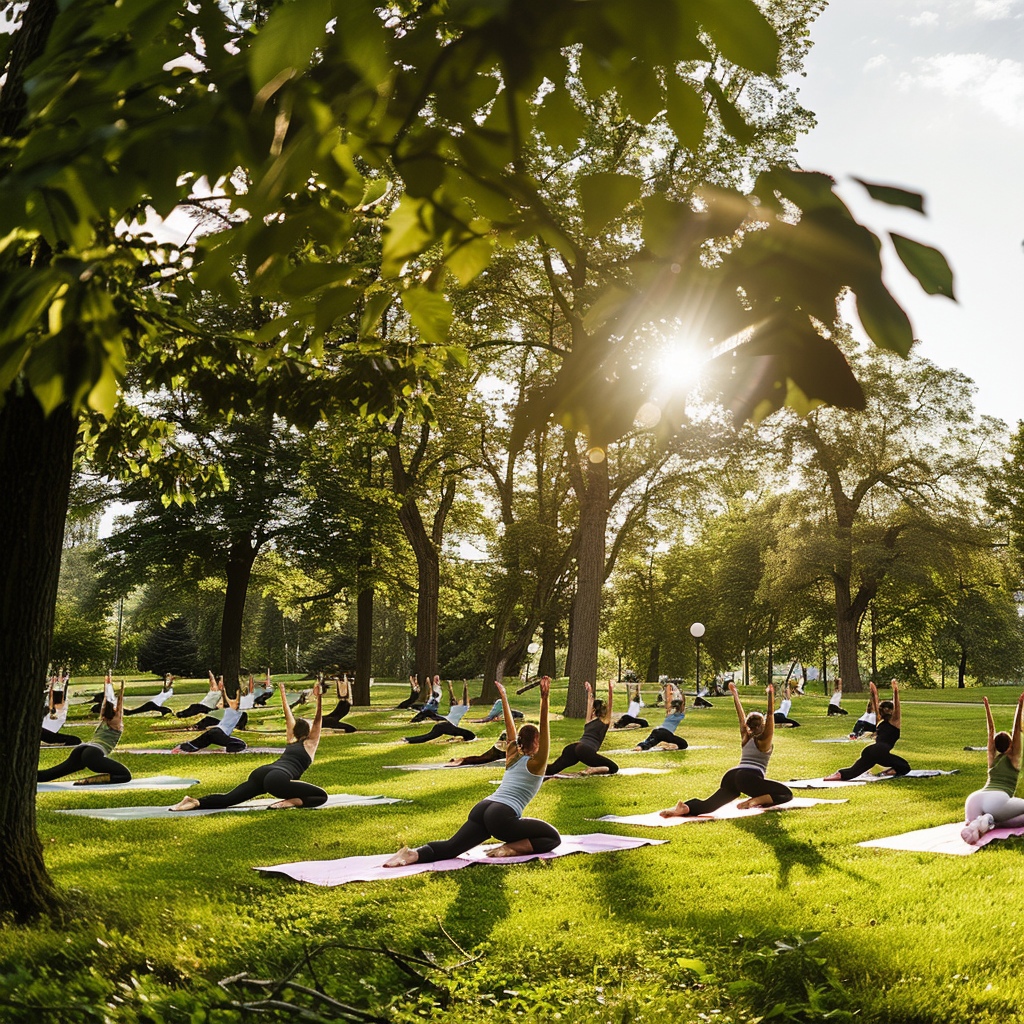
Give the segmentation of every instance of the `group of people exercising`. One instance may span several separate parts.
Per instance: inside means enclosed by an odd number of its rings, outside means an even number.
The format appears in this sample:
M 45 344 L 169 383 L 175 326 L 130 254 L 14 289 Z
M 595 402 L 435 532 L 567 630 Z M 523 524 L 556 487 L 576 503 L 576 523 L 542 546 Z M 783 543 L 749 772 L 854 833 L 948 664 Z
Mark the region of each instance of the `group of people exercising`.
M 480 722 L 492 722 L 499 707 L 505 728 L 501 738 L 484 754 L 451 759 L 450 766 L 490 763 L 505 758 L 506 774 L 495 794 L 474 805 L 466 822 L 451 839 L 401 850 L 386 862 L 392 867 L 456 857 L 492 835 L 503 842 L 488 855 L 506 857 L 551 851 L 562 841 L 552 825 L 522 815 L 544 781 L 581 762 L 584 774 L 616 774 L 619 766 L 599 752 L 612 721 L 613 683 L 608 683 L 607 699 L 597 698 L 589 682 L 585 683 L 587 706 L 582 735 L 549 763 L 550 744 L 549 723 L 550 678 L 540 679 L 540 724 L 518 724 L 523 716 L 511 708 L 504 686 L 496 684 L 500 699 Z M 223 809 L 266 793 L 277 798 L 272 808 L 319 807 L 329 799 L 323 788 L 299 781 L 314 759 L 324 727 L 354 729 L 342 720 L 351 708 L 351 690 L 347 678 L 336 680 L 338 704 L 328 717 L 322 714 L 323 687 L 319 681 L 312 691 L 316 701 L 314 720 L 296 719 L 282 681 L 277 684 L 286 725 L 286 746 L 275 762 L 257 768 L 229 793 L 184 798 L 170 810 Z M 60 732 L 67 715 L 69 680 L 59 674 L 50 681 L 42 739 L 73 748 L 63 763 L 38 771 L 38 782 L 51 782 L 87 768 L 92 773 L 74 785 L 119 784 L 131 781 L 131 771 L 110 756 L 122 736 L 124 715 L 152 710 L 164 717 L 175 679 L 168 675 L 158 695 L 132 711 L 124 711 L 124 682 L 115 693 L 109 675 L 96 706 L 101 719 L 89 741 Z M 744 795 L 739 809 L 786 804 L 794 796 L 788 786 L 767 777 L 776 726 L 790 724 L 787 707 L 774 709 L 774 686 L 767 686 L 767 710 L 745 712 L 734 682 L 727 684 L 739 720 L 740 762 L 722 777 L 718 790 L 708 798 L 688 798 L 659 813 L 664 817 L 707 815 Z M 985 787 L 966 798 L 963 840 L 973 844 L 996 825 L 1024 825 L 1024 800 L 1014 795 L 1020 769 L 1024 693 L 1017 704 L 1012 733 L 996 732 L 988 700 L 984 699 L 988 732 L 988 777 Z M 902 730 L 899 684 L 892 680 L 892 699 L 880 701 L 876 686 L 871 682 L 867 711 L 857 724 L 876 732 L 874 741 L 865 746 L 853 764 L 825 777 L 826 781 L 851 781 L 877 765 L 888 775 L 905 775 L 911 770 L 907 761 L 892 751 Z M 208 697 L 176 714 L 198 715 L 224 702 L 224 714 L 198 738 L 175 749 L 198 750 L 217 742 L 229 751 L 245 749 L 232 743 L 232 732 L 255 699 L 252 677 L 247 692 L 228 698 L 222 682 L 211 675 Z M 432 720 L 431 731 L 405 740 L 414 744 L 447 735 L 473 740 L 475 734 L 459 726 L 471 706 L 465 682 L 459 702 L 449 681 L 449 715 L 439 716 L 440 680 L 435 676 L 429 699 L 418 707 L 406 700 L 398 706 L 416 710 L 413 721 Z M 686 713 L 686 696 L 667 683 L 663 692 L 664 721 L 633 749 L 646 751 L 660 744 L 685 750 L 687 741 L 675 734 Z M 639 713 L 643 706 L 638 687 L 616 728 L 650 725 Z M 828 713 L 841 702 L 832 698 Z

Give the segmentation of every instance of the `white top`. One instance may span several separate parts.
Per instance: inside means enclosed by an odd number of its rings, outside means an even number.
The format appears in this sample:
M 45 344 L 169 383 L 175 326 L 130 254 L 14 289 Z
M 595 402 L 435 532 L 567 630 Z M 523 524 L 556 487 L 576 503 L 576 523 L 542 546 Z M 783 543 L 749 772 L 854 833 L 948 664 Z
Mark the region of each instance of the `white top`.
M 877 721 L 875 712 L 864 712 L 857 721 L 863 721 L 869 723 L 867 724 L 875 725 Z
M 631 717 L 638 717 L 642 706 L 639 701 L 631 701 L 627 710 L 627 715 Z
M 173 696 L 173 687 L 166 690 L 162 690 L 150 699 L 157 707 L 162 707 L 169 698 Z
M 457 704 L 451 706 L 449 713 L 445 718 L 451 725 L 457 727 L 462 719 L 469 710 L 469 706 L 464 704 Z
M 842 695 L 841 691 L 837 691 L 832 694 L 830 699 L 829 704 L 835 706 L 840 706 L 842 699 Z
M 43 717 L 42 724 L 42 730 L 53 733 L 58 733 L 66 721 L 68 713 L 66 706 L 56 711 L 56 716 L 51 718 L 48 713 Z
M 215 708 L 220 701 L 221 694 L 219 690 L 210 690 L 200 703 L 204 706 L 210 708 Z
M 239 701 L 239 710 L 248 710 L 253 708 L 256 696 L 255 692 L 252 694 L 247 693 L 240 696 Z
M 792 703 L 791 699 L 787 698 L 780 703 L 778 711 L 784 717 L 788 717 Z
M 225 735 L 231 735 L 234 729 L 237 725 L 241 717 L 241 711 L 230 707 L 225 710 L 220 722 L 219 728 Z

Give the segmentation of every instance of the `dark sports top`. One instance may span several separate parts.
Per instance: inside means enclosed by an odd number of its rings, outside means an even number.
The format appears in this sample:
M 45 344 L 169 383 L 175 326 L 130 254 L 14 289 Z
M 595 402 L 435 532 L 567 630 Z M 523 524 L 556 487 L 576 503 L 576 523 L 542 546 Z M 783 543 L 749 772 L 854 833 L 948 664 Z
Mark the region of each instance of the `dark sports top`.
M 881 745 L 892 748 L 899 739 L 901 733 L 899 728 L 892 725 L 890 722 L 884 720 L 878 724 L 876 731 L 876 742 Z
M 306 769 L 312 764 L 312 760 L 306 750 L 302 741 L 296 741 L 287 745 L 279 759 L 274 762 L 274 766 L 282 768 L 288 772 L 293 780 L 300 778 Z
M 595 751 L 599 749 L 606 735 L 608 728 L 608 724 L 599 718 L 594 718 L 585 724 L 582 737 L 579 743 L 584 746 L 590 748 Z

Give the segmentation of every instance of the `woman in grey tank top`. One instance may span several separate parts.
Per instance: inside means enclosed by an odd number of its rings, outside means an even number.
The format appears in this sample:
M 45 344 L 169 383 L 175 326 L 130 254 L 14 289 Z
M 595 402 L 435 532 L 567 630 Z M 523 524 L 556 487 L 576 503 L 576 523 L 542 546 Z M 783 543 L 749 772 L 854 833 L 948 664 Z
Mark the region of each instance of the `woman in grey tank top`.
M 542 677 L 539 727 L 527 723 L 517 732 L 504 687 L 496 683 L 504 712 L 506 733 L 509 738 L 504 779 L 493 796 L 480 801 L 471 809 L 467 821 L 450 840 L 432 842 L 415 849 L 404 847 L 384 863 L 384 867 L 398 867 L 418 863 L 427 863 L 455 858 L 492 836 L 503 841 L 502 845 L 487 852 L 489 857 L 513 857 L 545 852 L 555 849 L 562 842 L 558 832 L 545 821 L 521 817 L 526 806 L 539 790 L 544 780 L 550 744 L 548 721 L 550 677 Z
M 679 801 L 675 807 L 660 812 L 662 817 L 691 816 L 709 814 L 745 794 L 750 798 L 737 804 L 740 809 L 778 805 L 790 801 L 793 797 L 791 790 L 781 783 L 766 778 L 766 772 L 773 745 L 774 727 L 774 688 L 770 684 L 767 688 L 767 713 L 753 712 L 745 714 L 734 683 L 728 684 L 739 719 L 741 742 L 741 758 L 738 766 L 726 772 L 721 781 L 718 791 L 709 798 Z

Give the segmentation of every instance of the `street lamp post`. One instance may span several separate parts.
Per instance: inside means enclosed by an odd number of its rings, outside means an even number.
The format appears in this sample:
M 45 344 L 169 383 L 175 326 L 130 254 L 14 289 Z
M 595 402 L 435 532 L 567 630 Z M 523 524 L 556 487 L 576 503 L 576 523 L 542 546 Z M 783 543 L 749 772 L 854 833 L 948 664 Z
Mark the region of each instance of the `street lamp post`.
M 696 644 L 696 697 L 699 698 L 700 694 L 700 642 L 706 630 L 704 624 L 695 621 L 690 627 L 690 633 L 694 637 Z

